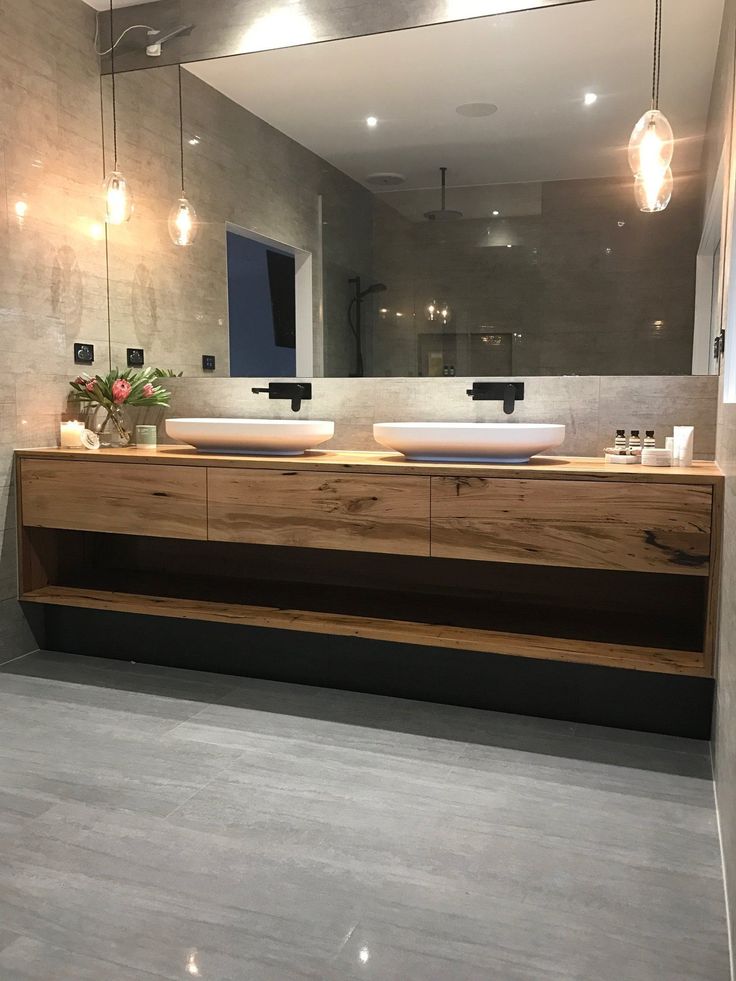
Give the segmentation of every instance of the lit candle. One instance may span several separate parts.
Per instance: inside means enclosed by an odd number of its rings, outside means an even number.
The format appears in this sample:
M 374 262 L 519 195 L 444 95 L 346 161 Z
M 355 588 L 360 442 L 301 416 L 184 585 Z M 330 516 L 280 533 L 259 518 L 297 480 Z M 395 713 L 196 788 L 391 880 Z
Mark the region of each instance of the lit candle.
M 60 446 L 63 448 L 76 449 L 80 449 L 82 445 L 81 438 L 85 428 L 84 424 L 79 421 L 68 421 L 60 423 Z

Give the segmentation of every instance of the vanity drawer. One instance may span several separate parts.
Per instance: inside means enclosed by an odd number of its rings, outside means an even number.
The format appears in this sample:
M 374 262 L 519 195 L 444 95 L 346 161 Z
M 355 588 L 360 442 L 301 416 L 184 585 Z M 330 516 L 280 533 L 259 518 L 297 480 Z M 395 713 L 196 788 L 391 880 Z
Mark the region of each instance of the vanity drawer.
M 710 562 L 712 493 L 711 486 L 602 481 L 449 477 L 432 477 L 432 555 L 438 557 L 598 569 L 708 575 Z
M 207 540 L 206 472 L 204 468 L 195 467 L 99 462 L 55 461 L 24 459 L 21 466 L 22 522 L 27 526 L 186 539 Z
M 208 468 L 209 539 L 221 541 L 429 556 L 429 478 L 400 475 L 394 476 L 225 468 Z

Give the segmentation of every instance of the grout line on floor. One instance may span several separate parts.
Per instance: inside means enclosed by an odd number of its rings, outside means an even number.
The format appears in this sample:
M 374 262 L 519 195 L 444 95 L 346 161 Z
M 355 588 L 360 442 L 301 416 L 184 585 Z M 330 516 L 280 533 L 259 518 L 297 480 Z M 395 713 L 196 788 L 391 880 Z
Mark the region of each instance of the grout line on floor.
M 0 669 L 6 665 L 25 658 L 30 656 L 34 654 L 41 653 L 40 648 L 36 648 L 35 650 L 29 651 L 23 654 L 16 656 L 5 661 L 0 662 Z
M 230 769 L 233 764 L 241 760 L 245 754 L 241 753 L 226 765 L 219 769 L 207 780 L 192 793 L 183 800 L 178 803 L 170 812 L 163 816 L 163 819 L 167 821 L 181 808 L 194 798 Z

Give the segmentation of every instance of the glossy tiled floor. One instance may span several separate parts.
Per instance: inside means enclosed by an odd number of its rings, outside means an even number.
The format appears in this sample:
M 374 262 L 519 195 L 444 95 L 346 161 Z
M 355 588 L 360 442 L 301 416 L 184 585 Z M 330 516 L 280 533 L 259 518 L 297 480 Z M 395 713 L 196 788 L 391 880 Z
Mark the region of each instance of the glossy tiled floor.
M 135 981 L 200 977 L 209 981 L 288 981 L 302 979 L 397 981 L 726 981 L 728 976 L 723 894 L 708 757 L 700 743 L 360 695 L 46 653 L 17 660 L 0 667 L 0 978 L 4 981 Z

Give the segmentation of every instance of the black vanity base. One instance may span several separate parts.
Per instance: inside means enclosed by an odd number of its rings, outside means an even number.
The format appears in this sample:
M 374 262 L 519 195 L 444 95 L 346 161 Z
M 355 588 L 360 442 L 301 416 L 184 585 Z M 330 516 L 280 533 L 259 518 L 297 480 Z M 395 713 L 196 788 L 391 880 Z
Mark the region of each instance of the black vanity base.
M 378 694 L 556 719 L 704 739 L 710 738 L 714 683 L 712 679 L 507 656 L 396 644 L 359 638 L 295 632 L 59 606 L 45 607 L 46 647 L 65 652 Z

